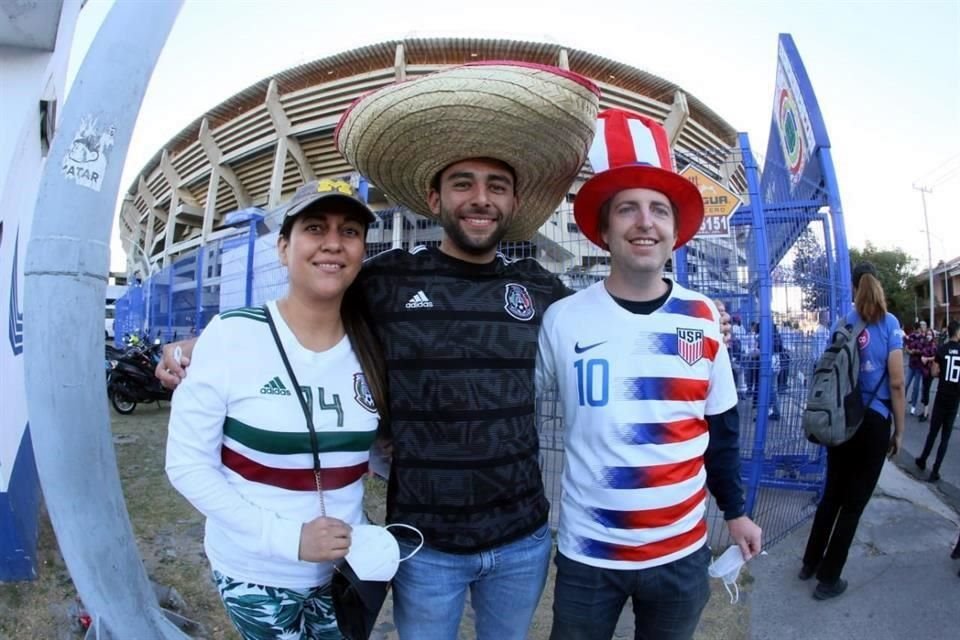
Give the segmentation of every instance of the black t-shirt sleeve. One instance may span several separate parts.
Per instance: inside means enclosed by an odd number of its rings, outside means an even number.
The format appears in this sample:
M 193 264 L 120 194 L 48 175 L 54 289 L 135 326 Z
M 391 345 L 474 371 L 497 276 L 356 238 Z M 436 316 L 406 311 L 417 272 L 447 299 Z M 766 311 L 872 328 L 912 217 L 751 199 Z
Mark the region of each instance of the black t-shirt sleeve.
M 739 425 L 738 407 L 735 406 L 719 415 L 706 416 L 709 427 L 709 442 L 704 460 L 706 471 L 708 488 L 714 497 L 726 520 L 731 520 L 745 514 L 744 494 L 740 474 Z

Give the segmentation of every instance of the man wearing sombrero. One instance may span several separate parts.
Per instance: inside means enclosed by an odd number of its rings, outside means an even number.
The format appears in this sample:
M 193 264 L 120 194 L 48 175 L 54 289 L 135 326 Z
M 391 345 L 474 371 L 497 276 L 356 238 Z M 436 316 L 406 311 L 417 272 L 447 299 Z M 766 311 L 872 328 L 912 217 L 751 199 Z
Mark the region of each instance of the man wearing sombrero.
M 361 98 L 342 117 L 335 135 L 339 151 L 359 171 L 397 203 L 441 223 L 444 233 L 439 247 L 387 251 L 367 261 L 358 278 L 386 356 L 393 460 L 387 498 L 387 521 L 415 526 L 425 535 L 425 548 L 401 565 L 394 579 L 394 620 L 402 640 L 452 640 L 456 638 L 469 589 L 478 640 L 524 640 L 546 580 L 552 543 L 539 463 L 539 440 L 536 428 L 534 372 L 539 329 L 548 305 L 572 292 L 533 259 L 510 261 L 496 251 L 500 240 L 528 239 L 559 206 L 585 161 L 597 121 L 599 90 L 587 79 L 559 68 L 519 62 L 483 62 L 449 69 L 384 88 Z M 157 369 L 159 379 L 173 388 L 184 374 L 193 344 L 184 341 L 182 363 L 169 344 Z M 403 556 L 414 547 L 400 540 Z
M 416 526 L 425 535 L 425 548 L 402 564 L 394 580 L 394 620 L 402 640 L 456 639 L 468 589 L 480 640 L 524 639 L 545 582 L 552 543 L 539 462 L 539 438 L 536 430 L 534 373 L 538 331 L 547 306 L 570 292 L 535 260 L 509 261 L 496 251 L 500 240 L 528 240 L 560 204 L 585 161 L 596 122 L 598 91 L 587 79 L 557 68 L 523 63 L 491 62 L 456 67 L 379 90 L 359 100 L 344 114 L 336 133 L 337 145 L 350 164 L 397 203 L 439 222 L 444 231 L 439 247 L 388 251 L 369 260 L 360 277 L 388 365 L 393 456 L 387 503 L 387 520 Z
M 667 640 L 691 638 L 710 592 L 706 570 L 711 559 L 705 516 L 708 487 L 723 512 L 731 537 L 747 560 L 761 550 L 761 530 L 745 515 L 743 490 L 740 484 L 737 397 L 729 356 L 720 332 L 718 311 L 709 299 L 663 277 L 663 269 L 675 250 L 689 241 L 699 229 L 705 210 L 697 187 L 673 171 L 673 161 L 663 126 L 647 118 L 617 109 L 600 113 L 596 137 L 588 157 L 596 174 L 581 187 L 573 207 L 580 232 L 611 255 L 610 277 L 549 307 L 540 334 L 539 384 L 548 388 L 555 379 L 559 386 L 565 424 L 565 464 L 563 474 L 552 640 L 611 638 L 625 601 L 632 598 L 635 614 L 635 637 Z

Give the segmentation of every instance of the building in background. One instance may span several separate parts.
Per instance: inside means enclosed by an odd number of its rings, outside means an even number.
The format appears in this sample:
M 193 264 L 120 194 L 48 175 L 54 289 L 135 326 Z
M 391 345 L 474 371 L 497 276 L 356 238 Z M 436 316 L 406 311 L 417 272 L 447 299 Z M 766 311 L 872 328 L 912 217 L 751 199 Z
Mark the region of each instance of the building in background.
M 0 328 L 0 374 L 3 410 L 0 414 L 0 582 L 36 578 L 37 517 L 40 495 L 27 414 L 24 380 L 23 349 L 23 267 L 40 179 L 56 129 L 58 105 L 64 100 L 66 70 L 81 0 L 45 0 L 41 2 L 0 2 L 0 189 Z
M 940 330 L 951 320 L 960 319 L 960 256 L 945 262 L 941 261 L 938 265 L 933 267 L 934 313 L 934 328 Z M 913 276 L 912 283 L 917 310 L 917 318 L 929 321 L 930 297 L 929 291 L 930 287 L 929 268 Z
M 320 59 L 266 78 L 211 109 L 158 150 L 127 190 L 120 216 L 120 237 L 127 255 L 129 272 L 153 273 L 188 252 L 236 231 L 223 225 L 229 213 L 253 207 L 269 212 L 291 196 L 298 185 L 311 179 L 349 175 L 351 169 L 335 149 L 333 131 L 341 115 L 358 96 L 388 84 L 423 75 L 451 65 L 486 60 L 508 59 L 560 66 L 592 79 L 602 90 L 601 109 L 620 106 L 663 121 L 682 166 L 692 160 L 703 171 L 738 194 L 745 190 L 734 129 L 710 108 L 669 81 L 621 63 L 561 45 L 507 40 L 448 38 L 415 38 L 378 43 Z M 580 236 L 571 211 L 574 194 L 591 172 L 587 164 L 564 203 L 529 242 L 507 245 L 503 251 L 515 257 L 533 256 L 574 285 L 606 275 L 608 256 Z M 373 185 L 369 190 L 369 203 L 381 216 L 368 235 L 368 255 L 391 248 L 439 243 L 441 231 L 434 222 L 394 205 Z M 692 254 L 687 261 L 697 264 L 697 257 Z

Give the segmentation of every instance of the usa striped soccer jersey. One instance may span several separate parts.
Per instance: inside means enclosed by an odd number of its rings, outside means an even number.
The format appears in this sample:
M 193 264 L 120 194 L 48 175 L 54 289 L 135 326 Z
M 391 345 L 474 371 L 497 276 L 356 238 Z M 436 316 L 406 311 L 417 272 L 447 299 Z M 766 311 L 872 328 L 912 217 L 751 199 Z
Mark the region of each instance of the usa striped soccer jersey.
M 737 396 L 728 354 L 721 338 L 716 308 L 706 297 L 675 284 L 664 306 L 649 315 L 632 314 L 616 303 L 600 282 L 548 308 L 539 339 L 538 386 L 546 390 L 555 378 L 560 388 L 565 426 L 565 466 L 563 470 L 559 549 L 566 557 L 598 568 L 639 569 L 666 564 L 697 551 L 707 539 L 704 455 L 709 439 L 706 415 L 718 415 L 736 406 Z
M 329 583 L 332 564 L 298 561 L 301 524 L 322 515 L 313 470 L 313 460 L 306 420 L 261 308 L 228 311 L 213 319 L 197 341 L 187 376 L 174 394 L 169 427 L 166 467 L 172 484 L 207 518 L 204 545 L 213 569 L 238 581 L 287 588 L 311 588 Z M 311 407 L 318 438 L 327 515 L 351 524 L 364 523 L 362 482 L 379 419 L 359 363 L 346 337 L 326 352 L 313 352 L 301 346 L 271 301 L 269 307 L 286 352 Z

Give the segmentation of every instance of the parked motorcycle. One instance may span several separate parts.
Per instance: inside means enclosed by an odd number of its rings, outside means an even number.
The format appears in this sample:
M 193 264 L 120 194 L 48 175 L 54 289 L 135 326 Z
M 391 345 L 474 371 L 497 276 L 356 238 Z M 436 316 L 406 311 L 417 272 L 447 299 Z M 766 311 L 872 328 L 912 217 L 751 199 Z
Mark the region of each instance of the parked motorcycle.
M 173 393 L 161 385 L 154 375 L 155 368 L 160 359 L 162 348 L 158 340 L 152 345 L 147 345 L 143 341 L 139 341 L 114 358 L 107 358 L 107 393 L 112 406 L 119 414 L 128 415 L 134 411 L 138 403 L 169 401 Z

